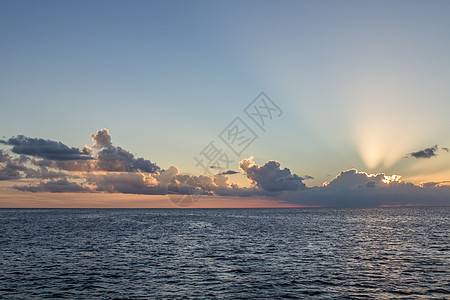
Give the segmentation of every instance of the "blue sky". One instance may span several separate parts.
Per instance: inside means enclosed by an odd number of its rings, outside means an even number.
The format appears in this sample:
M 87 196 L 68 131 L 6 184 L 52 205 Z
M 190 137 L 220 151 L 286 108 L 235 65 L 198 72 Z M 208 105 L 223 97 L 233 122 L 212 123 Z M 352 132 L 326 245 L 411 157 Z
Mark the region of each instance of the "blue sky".
M 214 138 L 263 90 L 285 111 L 237 160 L 253 155 L 258 164 L 275 159 L 297 174 L 314 176 L 307 185 L 318 185 L 345 170 L 353 168 L 371 173 L 381 172 L 400 174 L 414 182 L 450 180 L 450 158 L 443 153 L 429 160 L 403 159 L 406 154 L 438 144 L 440 148 L 449 146 L 450 72 L 450 3 L 445 1 L 222 1 L 135 1 L 127 3 L 119 1 L 3 1 L 0 5 L 0 66 L 1 135 L 7 138 L 18 134 L 55 140 L 78 148 L 92 143 L 89 135 L 102 128 L 108 128 L 114 142 L 136 155 L 155 161 L 164 168 L 174 165 L 186 172 L 201 174 L 192 157 Z

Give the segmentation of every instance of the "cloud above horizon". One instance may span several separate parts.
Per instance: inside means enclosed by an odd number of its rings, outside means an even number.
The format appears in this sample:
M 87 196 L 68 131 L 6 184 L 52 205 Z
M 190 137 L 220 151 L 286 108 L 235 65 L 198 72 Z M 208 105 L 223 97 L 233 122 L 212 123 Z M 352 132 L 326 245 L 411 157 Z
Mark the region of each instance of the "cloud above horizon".
M 352 169 L 343 171 L 332 180 L 320 186 L 308 187 L 304 183 L 310 176 L 302 177 L 294 173 L 288 168 L 282 168 L 280 162 L 271 160 L 259 166 L 252 157 L 242 159 L 238 166 L 248 180 L 250 185 L 245 187 L 229 181 L 228 175 L 239 173 L 231 170 L 212 175 L 195 176 L 181 173 L 177 167 L 172 166 L 165 170 L 149 160 L 139 157 L 120 147 L 113 145 L 108 129 L 102 129 L 91 135 L 93 143 L 92 148 L 85 146 L 81 148 L 70 147 L 60 142 L 36 138 L 31 138 L 20 135 L 0 142 L 11 149 L 0 149 L 0 180 L 14 182 L 13 188 L 22 192 L 79 193 L 113 193 L 155 195 L 189 194 L 245 197 L 259 196 L 301 205 L 330 206 L 369 206 L 410 204 L 423 205 L 450 205 L 450 187 L 435 182 L 418 185 L 402 181 L 399 175 L 370 174 Z M 420 158 L 429 158 L 435 156 L 438 149 L 438 145 L 411 153 L 411 157 Z
M 0 143 L 11 146 L 13 146 L 11 151 L 16 154 L 21 154 L 28 155 L 51 160 L 88 160 L 92 159 L 90 148 L 86 146 L 80 149 L 73 147 L 69 147 L 63 143 L 50 140 L 46 140 L 41 138 L 29 138 L 19 134 L 18 136 L 9 138 L 8 140 L 0 140 Z
M 439 149 L 438 145 L 434 145 L 434 146 L 420 150 L 415 152 L 409 153 L 407 157 L 410 157 L 418 159 L 427 159 L 429 158 L 438 156 L 438 153 L 437 153 Z M 448 152 L 449 152 L 449 148 L 445 147 L 442 147 L 441 150 Z
M 80 160 L 77 159 L 67 160 L 54 159 L 45 157 L 41 160 L 34 160 L 32 161 L 34 165 L 67 171 L 93 172 L 97 171 L 116 172 L 134 172 L 139 171 L 151 173 L 155 173 L 160 171 L 160 167 L 149 160 L 140 157 L 136 159 L 133 154 L 120 147 L 113 146 L 109 132 L 107 129 L 101 129 L 95 134 L 91 134 L 94 149 L 99 150 L 94 157 L 92 154 L 93 150 L 87 146 L 82 147 L 83 151 L 90 154 L 90 160 Z
M 301 193 L 294 193 L 281 195 L 285 200 L 292 203 L 308 205 L 329 206 L 371 206 L 394 205 L 421 205 L 446 206 L 450 205 L 450 188 L 447 186 L 442 186 L 438 183 L 425 183 L 421 185 L 401 181 L 401 177 L 397 175 L 388 176 L 382 173 L 376 174 L 369 174 L 364 172 L 360 172 L 355 169 L 352 169 L 342 172 L 332 180 L 319 187 L 311 187 Z
M 268 192 L 276 192 L 288 190 L 294 191 L 307 189 L 303 181 L 305 179 L 295 174 L 291 174 L 291 171 L 287 168 L 281 169 L 279 161 L 269 161 L 260 167 L 255 164 L 252 157 L 247 159 L 243 159 L 239 164 L 239 167 L 256 186 Z

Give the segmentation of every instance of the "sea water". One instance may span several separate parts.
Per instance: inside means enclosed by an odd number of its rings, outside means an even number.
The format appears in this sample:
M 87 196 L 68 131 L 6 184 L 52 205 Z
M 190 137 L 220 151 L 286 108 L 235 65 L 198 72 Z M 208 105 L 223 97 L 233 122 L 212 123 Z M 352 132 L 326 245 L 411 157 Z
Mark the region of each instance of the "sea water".
M 450 299 L 450 208 L 407 207 L 403 208 L 302 208 L 276 209 L 0 209 L 0 298 L 105 299 L 312 299 Z

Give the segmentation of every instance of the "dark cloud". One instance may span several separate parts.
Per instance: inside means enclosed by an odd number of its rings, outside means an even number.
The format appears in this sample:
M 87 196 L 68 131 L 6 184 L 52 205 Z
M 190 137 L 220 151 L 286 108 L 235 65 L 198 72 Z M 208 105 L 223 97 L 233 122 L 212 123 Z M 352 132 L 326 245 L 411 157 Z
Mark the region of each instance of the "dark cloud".
M 97 155 L 97 164 L 96 168 L 97 170 L 113 172 L 137 172 L 139 171 L 151 173 L 156 173 L 160 171 L 160 167 L 148 160 L 143 158 L 135 158 L 134 155 L 120 147 L 113 146 L 109 132 L 107 129 L 102 129 L 91 135 L 94 142 L 94 148 L 98 149 L 102 149 Z
M 342 171 L 339 175 L 330 182 L 326 184 L 326 188 L 339 189 L 351 189 L 364 187 L 373 187 L 382 184 L 385 179 L 385 175 L 381 173 L 377 174 L 368 174 L 364 172 L 359 172 L 355 169 L 351 169 L 346 171 Z
M 241 161 L 239 166 L 251 181 L 259 187 L 266 191 L 273 192 L 288 190 L 302 190 L 306 189 L 306 185 L 303 182 L 303 178 L 291 173 L 288 168 L 280 169 L 280 163 L 276 161 L 269 161 L 260 167 L 255 164 L 252 157 Z
M 445 187 L 445 185 L 450 183 L 450 181 L 442 181 L 438 182 L 426 182 L 421 184 L 422 187 L 425 188 L 443 187 Z
M 156 195 L 188 194 L 251 197 L 267 197 L 295 204 L 322 206 L 369 206 L 410 204 L 419 205 L 450 205 L 450 188 L 439 182 L 431 182 L 418 185 L 401 181 L 399 175 L 387 176 L 383 174 L 370 174 L 352 169 L 343 171 L 332 180 L 322 186 L 306 187 L 303 181 L 314 177 L 306 175 L 302 177 L 291 173 L 290 169 L 281 167 L 280 162 L 270 160 L 259 167 L 251 157 L 240 162 L 239 167 L 251 182 L 250 187 L 243 187 L 228 181 L 227 175 L 237 174 L 237 171 L 228 170 L 215 175 L 206 175 L 194 176 L 190 174 L 180 174 L 179 170 L 173 166 L 165 170 L 149 160 L 135 156 L 127 150 L 113 145 L 107 129 L 102 129 L 91 135 L 94 142 L 94 152 L 88 145 L 80 149 L 67 146 L 59 142 L 22 136 L 18 136 L 0 142 L 13 147 L 8 153 L 0 148 L 0 180 L 19 180 L 23 178 L 36 179 L 34 184 L 13 186 L 18 190 L 31 192 L 76 193 L 96 192 Z M 409 154 L 410 157 L 425 158 L 436 156 L 439 148 L 435 146 Z M 448 148 L 440 148 L 446 152 Z
M 147 194 L 151 187 L 156 187 L 157 183 L 155 179 L 142 173 L 108 173 L 110 174 L 92 175 L 88 175 L 88 182 L 95 186 L 97 191 L 100 191 L 112 193 L 116 192 L 121 193 Z
M 439 186 L 439 182 L 425 182 L 427 183 L 422 183 L 422 187 L 425 188 L 434 188 Z
M 244 189 L 234 184 L 229 184 L 228 177 L 221 175 L 206 176 L 202 175 L 198 176 L 194 176 L 190 174 L 180 174 L 178 169 L 173 166 L 168 169 L 157 174 L 153 174 L 140 172 L 111 172 L 104 174 L 86 174 L 87 183 L 97 191 L 101 192 L 133 194 L 160 195 L 183 194 L 210 195 L 249 196 L 259 194 L 254 190 Z
M 439 145 L 435 145 L 432 147 L 428 148 L 415 152 L 410 153 L 409 156 L 409 157 L 418 158 L 416 159 L 425 158 L 429 158 L 437 156 L 438 146 Z
M 0 165 L 0 181 L 14 180 L 22 178 L 21 177 L 21 175 L 19 171 L 14 165 L 11 165 L 11 163 L 5 163 L 7 164 Z
M 198 177 L 185 174 L 179 174 L 177 168 L 175 173 L 174 168 L 157 175 L 153 175 L 148 173 L 136 172 L 112 172 L 104 174 L 88 174 L 86 177 L 87 183 L 97 191 L 102 192 L 132 194 L 155 195 L 180 194 L 190 194 L 196 191 L 200 194 L 211 194 L 209 191 L 214 184 L 211 179 L 206 176 L 202 176 Z
M 86 145 L 83 147 L 82 147 L 81 151 L 86 155 L 87 155 L 91 156 L 92 154 L 92 148 L 91 148 Z
M 56 172 L 52 171 L 45 167 L 41 167 L 37 169 L 30 168 L 26 168 L 23 170 L 26 178 L 48 179 L 63 178 L 69 177 L 74 178 L 78 178 L 79 176 L 70 175 L 66 173 L 60 172 Z
M 143 158 L 135 158 L 134 155 L 120 147 L 114 147 L 111 142 L 107 129 L 103 129 L 92 135 L 95 148 L 103 148 L 93 156 L 92 149 L 86 145 L 80 149 L 68 147 L 62 143 L 38 138 L 28 138 L 24 136 L 13 137 L 1 143 L 12 146 L 11 152 L 18 154 L 13 158 L 4 151 L 0 150 L 0 180 L 15 180 L 23 178 L 50 179 L 64 179 L 71 178 L 73 179 L 80 178 L 80 175 L 76 175 L 70 172 L 84 172 L 89 173 L 98 171 L 113 172 L 145 172 L 154 174 L 160 171 L 159 166 Z M 48 190 L 62 191 L 64 181 L 46 181 L 34 187 L 26 187 L 26 189 L 35 191 Z M 73 184 L 67 189 L 77 191 Z M 105 184 L 98 188 L 106 191 Z M 29 156 L 33 156 L 37 158 L 29 159 Z M 63 172 L 53 170 L 62 170 Z M 79 191 L 85 192 L 85 189 Z
M 15 160 L 7 153 L 1 149 L 0 150 L 0 181 L 15 180 L 19 179 L 22 177 L 20 172 L 22 167 L 20 162 L 19 159 Z
M 446 187 L 441 187 L 435 184 L 428 184 L 421 186 L 406 182 L 402 182 L 398 175 L 387 176 L 384 174 L 370 174 L 352 169 L 340 173 L 336 178 L 323 186 L 317 187 L 312 187 L 302 191 L 288 193 L 284 193 L 277 199 L 282 199 L 290 203 L 296 204 L 318 206 L 328 206 L 351 207 L 359 206 L 364 207 L 370 206 L 393 205 L 450 205 L 450 188 Z
M 1 149 L 0 150 L 0 163 L 3 163 L 9 161 L 9 155 Z
M 87 146 L 82 147 L 82 152 L 89 156 L 92 159 L 86 160 L 56 160 L 45 158 L 41 160 L 33 160 L 32 163 L 37 166 L 75 172 L 92 172 L 96 171 L 117 172 L 141 172 L 156 173 L 160 171 L 160 167 L 149 160 L 142 158 L 137 158 L 131 153 L 120 147 L 113 146 L 107 129 L 103 129 L 91 135 L 94 141 L 94 148 L 101 149 L 98 153 L 92 155 L 92 149 Z
M 376 187 L 376 182 L 374 181 L 369 181 L 366 183 L 366 187 L 372 188 Z
M 218 174 L 213 176 L 195 176 L 188 174 L 180 174 L 178 169 L 173 166 L 164 171 L 154 174 L 142 172 L 108 172 L 103 174 L 93 173 L 87 173 L 75 180 L 66 178 L 61 179 L 45 180 L 36 185 L 20 186 L 14 186 L 18 190 L 36 192 L 99 192 L 133 194 L 156 195 L 186 194 L 201 195 L 238 196 L 243 197 L 254 196 L 268 197 L 294 204 L 318 206 L 370 206 L 393 205 L 450 205 L 450 188 L 436 183 L 426 183 L 420 186 L 401 181 L 398 175 L 388 176 L 382 173 L 378 174 L 370 174 L 352 169 L 342 172 L 332 180 L 322 186 L 307 188 L 294 175 L 280 168 L 279 164 L 270 161 L 260 167 L 256 166 L 252 159 L 245 159 L 239 163 L 250 179 L 254 181 L 254 186 L 247 188 L 234 184 L 229 184 L 227 176 Z M 270 179 L 274 180 L 271 186 L 266 184 Z M 296 182 L 293 187 L 290 182 Z
M 227 171 L 219 173 L 218 175 L 231 175 L 238 174 L 239 172 L 232 170 L 227 170 Z
M 155 173 L 159 171 L 160 167 L 150 161 L 142 158 L 135 158 L 134 155 L 120 147 L 108 147 L 110 148 L 105 148 L 98 153 L 96 157 L 97 159 L 97 169 L 102 171 L 119 172 L 130 172 L 141 171 L 151 173 Z
M 11 151 L 14 153 L 28 155 L 38 157 L 50 160 L 88 160 L 92 158 L 88 148 L 84 147 L 80 149 L 73 147 L 69 147 L 60 142 L 38 138 L 29 138 L 19 134 L 18 136 L 9 138 L 8 140 L 1 142 L 12 147 Z
M 27 156 L 21 155 L 16 157 L 12 157 L 5 152 L 0 149 L 0 180 L 13 180 L 23 178 L 35 178 L 40 179 L 61 178 L 68 177 L 68 174 L 59 172 L 50 171 L 46 167 L 40 166 L 37 168 L 32 168 L 27 166 L 26 164 L 29 160 Z
M 447 147 L 443 147 L 441 148 L 443 151 L 450 152 L 450 149 Z
M 92 172 L 98 169 L 97 165 L 97 161 L 95 158 L 91 160 L 79 160 L 57 161 L 49 160 L 45 159 L 39 160 L 33 159 L 32 164 L 39 167 L 44 167 L 61 170 L 72 172 Z
M 95 192 L 91 188 L 85 185 L 79 184 L 75 182 L 71 182 L 64 178 L 64 179 L 45 181 L 41 181 L 38 185 L 16 186 L 12 187 L 20 191 L 33 192 L 39 192 L 62 193 L 80 193 Z

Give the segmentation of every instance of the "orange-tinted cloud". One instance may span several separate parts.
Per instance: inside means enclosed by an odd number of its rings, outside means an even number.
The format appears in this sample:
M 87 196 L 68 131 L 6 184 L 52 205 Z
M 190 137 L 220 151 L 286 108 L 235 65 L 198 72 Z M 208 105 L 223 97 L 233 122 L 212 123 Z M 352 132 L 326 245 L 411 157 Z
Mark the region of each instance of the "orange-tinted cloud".
M 203 175 L 197 176 L 182 174 L 173 166 L 164 171 L 149 160 L 142 158 L 136 158 L 128 151 L 113 145 L 107 129 L 103 129 L 92 135 L 94 151 L 86 145 L 81 150 L 48 140 L 22 137 L 11 143 L 14 156 L 0 149 L 0 180 L 14 183 L 13 188 L 19 191 L 43 195 L 56 195 L 48 198 L 58 197 L 63 193 L 75 201 L 73 205 L 77 205 L 79 199 L 98 199 L 99 195 L 112 195 L 110 201 L 100 205 L 119 205 L 115 199 L 127 199 L 125 206 L 133 207 L 138 204 L 129 199 L 127 195 L 138 197 L 153 196 L 150 207 L 160 207 L 159 201 L 170 195 L 171 200 L 181 197 L 196 195 L 202 197 L 202 201 L 194 204 L 198 207 L 205 205 L 209 207 L 218 206 L 211 199 L 228 199 L 229 202 L 221 207 L 280 206 L 292 205 L 297 206 L 364 206 L 397 205 L 424 203 L 431 205 L 450 205 L 450 188 L 436 184 L 417 185 L 401 181 L 398 175 L 370 174 L 352 169 L 343 171 L 331 181 L 322 186 L 308 187 L 303 183 L 304 178 L 293 173 L 286 167 L 282 168 L 279 162 L 272 160 L 258 166 L 252 157 L 244 159 L 239 163 L 239 167 L 250 182 L 250 186 L 243 186 L 230 182 L 226 172 L 214 175 Z M 74 155 L 87 155 L 91 159 L 67 159 Z M 185 207 L 188 202 L 171 201 Z M 49 203 L 45 198 L 40 198 L 43 203 Z M 20 151 L 13 148 L 21 145 Z

